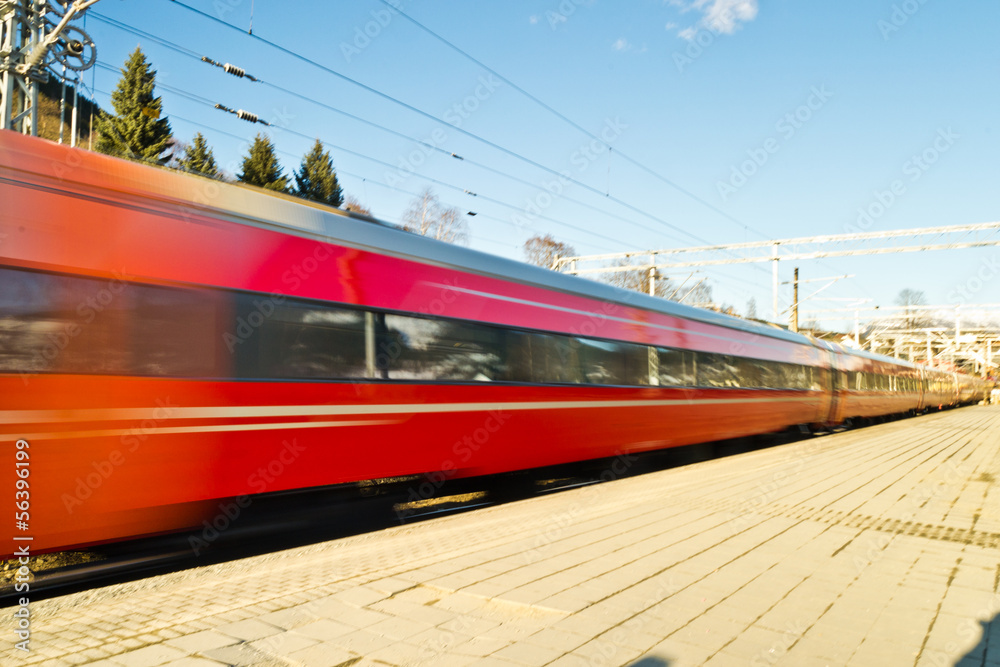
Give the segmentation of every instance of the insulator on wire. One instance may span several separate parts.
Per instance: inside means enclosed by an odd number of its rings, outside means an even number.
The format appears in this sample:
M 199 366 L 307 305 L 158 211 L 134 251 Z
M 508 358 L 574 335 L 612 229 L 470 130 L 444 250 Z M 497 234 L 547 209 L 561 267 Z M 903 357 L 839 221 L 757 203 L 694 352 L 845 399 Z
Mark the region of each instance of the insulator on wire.
M 237 117 L 252 123 L 256 123 L 260 122 L 257 114 L 240 109 L 236 111 Z
M 221 68 L 226 72 L 240 78 L 245 78 L 256 83 L 260 80 L 255 77 L 246 73 L 245 69 L 229 63 L 222 64 L 204 55 L 201 59 L 202 61 L 217 67 Z

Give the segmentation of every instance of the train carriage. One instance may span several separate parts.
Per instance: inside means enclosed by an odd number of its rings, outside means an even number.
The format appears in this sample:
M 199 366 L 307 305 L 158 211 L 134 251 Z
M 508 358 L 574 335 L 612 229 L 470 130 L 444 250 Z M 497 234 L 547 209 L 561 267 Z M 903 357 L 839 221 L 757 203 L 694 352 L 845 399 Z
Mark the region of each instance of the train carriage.
M 485 475 L 781 430 L 791 425 L 835 423 L 853 416 L 873 416 L 919 409 L 922 392 L 944 405 L 962 398 L 954 385 L 921 387 L 922 370 L 912 364 L 852 351 L 782 330 L 575 278 L 419 237 L 365 218 L 283 196 L 111 158 L 9 133 L 0 133 L 0 178 L 4 201 L 0 230 L 0 430 L 8 444 L 21 438 L 31 446 L 33 551 L 60 549 L 196 526 L 224 503 L 258 494 L 352 483 L 372 479 L 427 475 L 450 478 Z M 13 486 L 13 448 L 7 446 L 2 479 Z

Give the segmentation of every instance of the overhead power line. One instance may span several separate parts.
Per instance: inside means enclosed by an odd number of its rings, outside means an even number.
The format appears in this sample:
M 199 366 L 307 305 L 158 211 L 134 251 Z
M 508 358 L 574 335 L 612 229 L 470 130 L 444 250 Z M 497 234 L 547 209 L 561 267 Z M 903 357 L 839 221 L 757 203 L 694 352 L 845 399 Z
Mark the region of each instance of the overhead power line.
M 178 0 L 169 1 L 187 10 L 269 46 L 293 58 L 310 65 L 346 82 L 441 125 L 445 126 L 503 153 L 526 163 L 549 174 L 559 177 L 601 197 L 610 200 L 631 211 L 655 221 L 668 228 L 705 244 L 710 242 L 688 231 L 616 197 L 610 196 L 596 188 L 547 166 L 467 130 L 449 123 L 432 114 L 339 72 L 293 50 L 254 34 L 247 35 L 242 28 L 221 19 Z
M 388 0 L 378 0 L 407 21 L 446 46 L 482 68 L 558 118 L 590 138 L 601 142 L 600 137 L 571 119 L 488 65 L 479 60 L 450 41 L 419 22 Z M 618 156 L 669 186 L 677 191 L 743 228 L 751 231 L 767 239 L 767 234 L 753 228 L 698 196 L 644 164 L 619 150 L 615 151 Z
M 335 108 L 312 98 L 246 74 L 242 68 L 228 63 L 221 65 L 216 61 L 170 41 L 101 15 L 94 15 L 97 19 L 123 30 L 137 34 L 178 52 L 220 68 L 237 76 L 241 73 L 249 80 L 260 83 L 401 137 L 421 144 L 457 159 L 464 159 L 453 153 Z M 362 87 L 448 127 L 455 127 L 412 106 L 381 93 L 287 49 L 255 35 L 250 36 L 260 41 L 343 79 Z M 163 85 L 163 88 L 188 99 L 227 111 L 247 120 L 261 122 L 250 112 L 232 109 L 188 92 Z M 464 134 L 546 171 L 565 179 L 564 175 L 521 155 L 460 128 L 453 128 Z M 532 214 L 532 218 L 543 220 L 616 244 L 620 243 L 620 239 L 612 238 L 542 215 Z M 708 243 L 694 235 L 614 197 L 610 197 L 611 200 L 695 239 Z M 475 161 L 466 159 L 471 164 L 501 176 L 534 187 L 538 185 Z M 336 149 L 393 169 L 395 166 L 349 149 L 325 142 Z M 236 27 L 175 0 L 171 1 L 232 29 Z M 452 184 L 417 174 L 413 174 L 419 178 L 456 190 L 468 191 Z M 602 213 L 649 231 L 653 230 L 633 220 L 602 211 Z M 485 200 L 523 214 L 523 210 L 499 200 L 483 196 Z M 606 194 L 574 179 L 567 179 L 604 198 Z M 286 128 L 278 128 L 308 139 L 315 138 Z M 404 190 L 379 183 L 383 187 L 410 194 Z M 570 201 L 592 208 L 588 204 L 566 197 Z M 512 223 L 494 218 L 498 221 L 507 224 Z
M 496 77 L 524 96 L 583 134 L 592 139 L 600 141 L 599 137 L 567 116 L 488 65 L 421 23 L 388 0 L 378 0 L 383 4 L 425 33 Z M 623 159 L 686 196 L 741 227 L 766 239 L 771 237 L 708 202 L 629 155 L 619 150 L 615 152 Z
M 277 130 L 289 133 L 308 140 L 316 138 L 287 127 L 271 124 L 260 120 L 256 114 L 242 110 L 236 111 L 203 97 L 188 93 L 173 86 L 156 84 L 164 90 L 179 95 L 196 102 L 214 108 L 223 110 L 238 116 L 245 120 L 251 120 L 247 116 L 258 120 L 250 121 L 271 126 Z M 376 163 L 382 166 L 393 167 L 389 163 L 328 141 L 320 141 L 323 145 L 334 150 Z M 576 231 L 590 235 L 615 244 L 619 240 L 540 214 L 539 218 L 560 226 L 568 227 Z M 471 195 L 472 193 L 464 188 L 432 177 L 420 175 L 421 179 L 461 193 Z M 489 196 L 476 194 L 477 198 L 490 202 L 502 207 L 516 211 L 520 210 L 515 206 Z
M 513 181 L 535 188 L 537 184 L 472 159 L 467 159 L 441 147 L 405 134 L 361 117 L 342 110 L 316 99 L 250 75 L 246 78 L 356 121 L 418 144 L 430 150 L 465 162 L 483 170 Z M 99 14 L 94 14 L 96 19 L 123 31 L 154 41 L 164 47 L 192 58 L 225 69 L 244 70 L 228 63 L 221 65 L 213 59 L 161 37 Z M 654 229 L 629 218 L 608 211 L 600 210 L 602 214 L 650 232 L 659 233 Z M 162 87 L 186 98 L 215 106 L 210 100 L 178 89 L 172 89 L 164 84 L 157 84 Z M 592 211 L 593 206 L 575 198 L 563 195 L 566 199 Z M 552 221 L 552 219 L 542 215 L 532 213 L 530 217 Z M 591 234 L 596 234 L 565 223 L 558 223 Z M 524 210 L 510 206 L 515 213 L 525 214 Z M 102 63 L 102 69 L 114 70 L 110 65 Z M 228 109 L 219 104 L 216 108 Z M 419 179 L 424 177 L 415 174 Z M 394 170 L 398 167 L 390 165 Z

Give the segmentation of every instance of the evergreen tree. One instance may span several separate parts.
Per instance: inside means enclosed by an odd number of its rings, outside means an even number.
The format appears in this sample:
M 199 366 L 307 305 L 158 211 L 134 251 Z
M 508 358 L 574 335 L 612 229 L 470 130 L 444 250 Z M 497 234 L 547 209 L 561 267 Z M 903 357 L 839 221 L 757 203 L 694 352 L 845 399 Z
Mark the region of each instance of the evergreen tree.
M 283 175 L 281 167 L 276 157 L 274 145 L 266 135 L 258 134 L 250 148 L 248 156 L 243 159 L 242 170 L 237 176 L 237 181 L 281 192 L 287 192 L 289 179 Z
M 219 176 L 218 168 L 211 150 L 201 133 L 196 133 L 194 137 L 191 145 L 186 148 L 184 155 L 179 161 L 180 167 L 188 171 L 198 173 L 215 178 Z
M 294 173 L 297 186 L 296 194 L 300 197 L 337 207 L 343 203 L 343 194 L 334 169 L 331 157 L 323 148 L 322 144 L 318 138 L 312 149 L 303 159 L 299 171 Z
M 162 116 L 162 99 L 154 96 L 156 71 L 152 70 L 139 46 L 126 61 L 122 76 L 111 98 L 116 115 L 112 115 L 102 112 L 97 119 L 97 129 L 100 134 L 95 147 L 98 152 L 145 161 L 154 161 L 164 165 L 171 157 L 162 155 L 172 144 L 172 132 L 167 118 Z

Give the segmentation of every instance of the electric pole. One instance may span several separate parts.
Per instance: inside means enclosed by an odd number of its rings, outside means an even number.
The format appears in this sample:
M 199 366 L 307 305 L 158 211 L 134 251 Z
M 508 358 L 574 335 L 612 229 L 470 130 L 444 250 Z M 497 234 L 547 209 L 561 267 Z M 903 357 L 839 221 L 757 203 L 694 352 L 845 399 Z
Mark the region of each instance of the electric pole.
M 38 135 L 38 87 L 48 80 L 49 69 L 57 63 L 67 69 L 79 72 L 90 68 L 96 63 L 96 47 L 87 32 L 68 24 L 99 0 L 77 0 L 71 4 L 54 0 L 0 0 L 0 129 L 9 129 L 27 134 Z
M 793 287 L 792 325 L 792 332 L 799 332 L 799 270 L 797 266 L 794 270 Z

